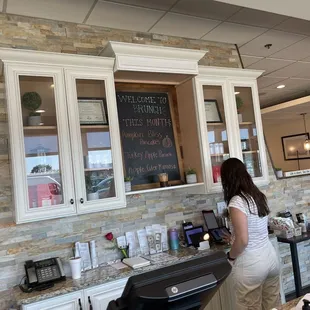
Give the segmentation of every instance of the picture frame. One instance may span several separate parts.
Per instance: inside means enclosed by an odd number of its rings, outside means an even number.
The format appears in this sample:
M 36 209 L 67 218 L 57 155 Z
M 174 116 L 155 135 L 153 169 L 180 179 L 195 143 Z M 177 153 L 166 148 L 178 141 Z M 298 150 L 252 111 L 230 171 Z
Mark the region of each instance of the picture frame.
M 79 116 L 80 124 L 83 125 L 108 125 L 108 121 L 106 101 L 105 98 L 97 98 L 79 97 L 78 100 Z
M 207 99 L 209 100 L 204 100 L 205 110 L 206 119 L 207 123 L 223 123 L 223 122 L 219 109 L 218 104 L 216 99 Z
M 281 137 L 284 159 L 287 161 L 292 160 L 296 160 L 309 159 L 310 157 L 310 152 L 304 149 L 304 141 L 309 138 L 309 133 L 301 133 L 299 134 L 298 134 L 286 136 Z

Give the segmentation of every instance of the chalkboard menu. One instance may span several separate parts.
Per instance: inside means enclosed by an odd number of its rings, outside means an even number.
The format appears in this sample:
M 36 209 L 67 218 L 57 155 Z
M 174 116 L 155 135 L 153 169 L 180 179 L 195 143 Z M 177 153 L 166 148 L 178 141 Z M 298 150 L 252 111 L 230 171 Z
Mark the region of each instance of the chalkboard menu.
M 168 173 L 169 181 L 180 180 L 180 174 L 174 136 L 173 125 L 170 112 L 168 93 L 134 92 L 116 92 L 120 130 L 125 168 L 125 175 L 133 178 L 132 184 L 137 185 L 158 182 L 158 174 L 163 172 Z

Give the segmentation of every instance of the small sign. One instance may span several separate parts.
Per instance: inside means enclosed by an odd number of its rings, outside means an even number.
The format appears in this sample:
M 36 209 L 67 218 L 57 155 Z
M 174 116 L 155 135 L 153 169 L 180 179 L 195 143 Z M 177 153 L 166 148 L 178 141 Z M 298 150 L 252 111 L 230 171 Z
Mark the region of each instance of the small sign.
M 105 108 L 105 101 L 103 98 L 99 99 L 78 98 L 79 112 L 80 125 L 81 124 L 95 124 L 106 125 L 108 124 L 106 111 Z
M 304 169 L 306 170 L 301 170 L 293 171 L 285 172 L 285 177 L 290 177 L 304 175 L 310 174 L 310 169 Z
M 204 101 L 205 107 L 205 111 L 206 119 L 207 123 L 222 123 L 222 120 L 220 112 L 218 106 L 217 101 L 214 99 L 210 100 L 206 100 Z

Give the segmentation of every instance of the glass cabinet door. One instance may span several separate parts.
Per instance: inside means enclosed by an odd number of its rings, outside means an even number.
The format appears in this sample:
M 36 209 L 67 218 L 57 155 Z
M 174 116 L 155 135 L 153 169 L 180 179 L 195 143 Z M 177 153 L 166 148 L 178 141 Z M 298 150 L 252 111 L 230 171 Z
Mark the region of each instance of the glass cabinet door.
M 45 219 L 73 214 L 76 213 L 74 197 L 74 190 L 72 174 L 72 167 L 70 163 L 70 149 L 65 92 L 63 82 L 62 69 L 57 69 L 31 68 L 21 65 L 14 67 L 9 67 L 7 77 L 7 85 L 11 138 L 12 173 L 14 177 L 14 198 L 16 205 L 16 222 L 20 223 Z
M 108 203 L 110 208 L 119 203 L 124 203 L 124 196 L 121 192 L 123 188 L 123 180 L 120 176 L 122 169 L 122 163 L 120 155 L 120 148 L 117 144 L 115 136 L 118 132 L 118 128 L 114 129 L 116 116 L 114 114 L 114 102 L 109 99 L 106 78 L 101 76 L 97 78 L 84 78 L 81 72 L 76 76 L 73 76 L 69 70 L 67 74 L 68 79 L 69 107 L 71 129 L 73 144 L 74 167 L 77 193 L 76 193 L 79 205 L 78 212 L 88 212 L 106 209 Z M 120 158 L 117 162 L 115 158 Z
M 238 115 L 238 119 L 240 136 L 240 140 L 239 142 L 241 146 L 242 156 L 243 161 L 250 175 L 254 178 L 259 178 L 263 176 L 261 156 L 262 152 L 261 152 L 259 140 L 255 114 L 254 107 L 252 87 L 242 86 L 234 86 L 234 92 L 237 111 Z
M 225 112 L 222 86 L 214 85 L 203 85 L 204 110 L 206 121 L 207 134 L 211 161 L 212 176 L 212 180 L 213 184 L 220 186 L 221 184 L 220 168 L 224 160 L 228 159 L 230 156 L 230 148 L 228 140 L 226 119 Z

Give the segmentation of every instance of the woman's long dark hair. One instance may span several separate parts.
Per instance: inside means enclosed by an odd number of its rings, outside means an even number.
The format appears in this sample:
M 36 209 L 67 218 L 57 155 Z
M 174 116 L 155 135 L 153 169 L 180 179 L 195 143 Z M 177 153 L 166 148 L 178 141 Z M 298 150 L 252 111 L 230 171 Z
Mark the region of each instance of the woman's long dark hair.
M 228 205 L 230 201 L 234 196 L 239 196 L 244 199 L 247 203 L 250 213 L 252 213 L 250 209 L 250 200 L 254 201 L 257 207 L 258 211 L 258 216 L 261 217 L 267 216 L 270 212 L 267 202 L 266 196 L 257 188 L 253 182 L 252 178 L 247 171 L 245 166 L 239 159 L 235 158 L 231 158 L 223 162 L 221 169 L 221 177 L 222 185 L 224 193 L 224 199 Z

